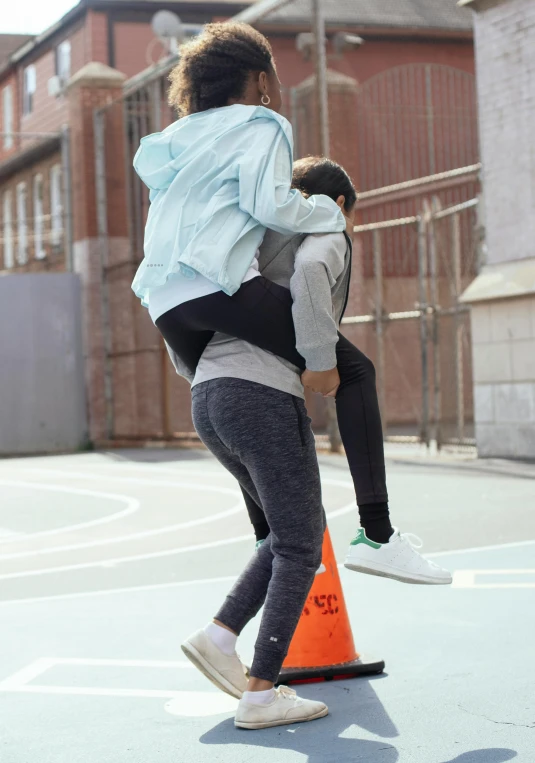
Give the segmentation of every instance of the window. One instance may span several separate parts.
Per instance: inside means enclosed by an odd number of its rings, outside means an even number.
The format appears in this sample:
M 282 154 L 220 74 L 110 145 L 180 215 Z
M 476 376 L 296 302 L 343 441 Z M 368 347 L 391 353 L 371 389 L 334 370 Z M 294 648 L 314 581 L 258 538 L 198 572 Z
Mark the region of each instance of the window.
M 33 187 L 33 201 L 34 223 L 34 254 L 36 259 L 42 259 L 46 256 L 46 252 L 43 246 L 43 230 L 44 226 L 43 209 L 43 179 L 41 174 L 34 176 Z
M 35 66 L 31 65 L 24 69 L 23 76 L 23 114 L 26 115 L 32 113 L 34 106 L 34 97 L 36 90 L 36 71 Z
M 57 247 L 61 244 L 63 233 L 63 216 L 62 193 L 62 169 L 60 163 L 52 167 L 50 173 L 50 211 L 51 209 L 50 239 L 53 246 Z
M 10 149 L 13 145 L 13 102 L 12 87 L 9 85 L 4 88 L 2 94 L 3 116 L 3 144 L 5 149 Z
M 27 222 L 26 199 L 27 195 L 26 190 L 26 183 L 22 182 L 16 185 L 17 224 L 17 260 L 19 264 L 25 264 L 27 261 Z
M 3 246 L 4 268 L 8 269 L 12 268 L 14 264 L 13 245 L 12 216 L 12 198 L 11 191 L 6 191 L 3 195 L 3 228 L 2 232 Z
M 71 74 L 71 44 L 68 40 L 63 42 L 56 48 L 55 63 L 55 74 L 59 77 L 63 84 L 67 82 Z

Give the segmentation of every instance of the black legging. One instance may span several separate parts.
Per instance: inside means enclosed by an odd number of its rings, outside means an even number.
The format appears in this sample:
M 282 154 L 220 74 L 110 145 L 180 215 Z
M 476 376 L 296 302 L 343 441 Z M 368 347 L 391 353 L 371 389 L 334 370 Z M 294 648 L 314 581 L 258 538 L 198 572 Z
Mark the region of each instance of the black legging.
M 284 359 L 304 370 L 306 366 L 304 359 L 297 351 L 292 312 L 292 299 L 290 291 L 260 276 L 247 282 L 231 297 L 220 292 L 186 302 L 170 310 L 157 319 L 156 325 L 165 340 L 193 374 L 204 350 L 216 331 L 247 341 Z M 383 435 L 375 379 L 375 370 L 372 362 L 340 333 L 336 351 L 340 384 L 336 397 L 337 417 L 341 436 L 355 487 L 362 525 L 366 527 L 365 521 L 369 506 L 379 504 L 388 517 Z

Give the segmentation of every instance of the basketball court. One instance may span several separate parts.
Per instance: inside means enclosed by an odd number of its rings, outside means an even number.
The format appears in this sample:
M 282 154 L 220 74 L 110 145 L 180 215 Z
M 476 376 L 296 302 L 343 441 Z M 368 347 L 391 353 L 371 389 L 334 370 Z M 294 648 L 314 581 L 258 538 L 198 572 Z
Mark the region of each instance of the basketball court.
M 535 744 L 533 633 L 535 622 L 535 482 L 528 471 L 512 474 L 481 471 L 475 463 L 392 459 L 389 465 L 392 506 L 403 530 L 421 534 L 427 551 L 455 572 L 452 588 L 409 586 L 340 570 L 357 650 L 386 660 L 383 676 L 300 686 L 302 694 L 327 701 L 331 715 L 314 723 L 250 732 L 235 729 L 231 719 L 237 701 L 219 692 L 186 661 L 179 647 L 182 638 L 209 620 L 255 546 L 237 486 L 206 451 L 140 450 L 0 461 L 0 550 L 0 760 L 4 763 L 126 763 L 156 761 L 179 763 L 270 761 L 306 762 L 497 763 L 511 759 L 533 763 Z M 345 461 L 338 457 L 321 457 L 324 500 L 338 562 L 356 526 L 353 493 Z M 251 658 L 257 626 L 250 623 L 238 645 L 243 659 Z

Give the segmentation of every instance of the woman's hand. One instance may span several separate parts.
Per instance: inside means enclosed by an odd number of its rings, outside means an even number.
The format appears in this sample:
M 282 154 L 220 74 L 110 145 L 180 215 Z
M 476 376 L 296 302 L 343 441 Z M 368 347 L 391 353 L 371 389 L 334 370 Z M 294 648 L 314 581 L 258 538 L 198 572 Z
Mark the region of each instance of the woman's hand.
M 317 393 L 321 394 L 325 397 L 335 397 L 340 383 L 340 379 L 337 367 L 330 370 L 321 372 L 311 371 L 307 369 L 302 373 L 301 380 L 304 386 Z

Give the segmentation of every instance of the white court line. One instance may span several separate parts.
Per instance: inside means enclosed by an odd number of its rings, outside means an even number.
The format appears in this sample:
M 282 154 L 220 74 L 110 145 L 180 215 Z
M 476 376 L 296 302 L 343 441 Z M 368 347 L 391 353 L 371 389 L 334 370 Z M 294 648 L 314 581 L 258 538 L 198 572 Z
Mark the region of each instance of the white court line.
M 171 700 L 165 708 L 172 715 L 197 718 L 231 713 L 235 713 L 238 705 L 238 700 L 224 693 L 180 690 L 125 689 L 115 688 L 85 687 L 53 686 L 32 684 L 13 691 L 26 694 L 37 694 L 67 696 L 92 696 L 126 698 L 163 699 Z
M 522 541 L 491 545 L 476 547 L 472 547 L 449 551 L 432 552 L 424 555 L 427 558 L 435 558 L 445 556 L 467 553 L 484 552 L 512 548 L 517 548 L 535 544 L 535 540 L 525 540 L 527 541 Z
M 34 538 L 74 531 L 112 522 L 130 515 L 139 510 L 140 506 L 139 500 L 123 494 L 110 493 L 62 486 L 45 483 L 35 483 L 11 480 L 0 480 L 0 485 L 29 488 L 34 489 L 80 495 L 119 501 L 127 504 L 127 508 L 123 510 L 97 519 L 53 529 L 24 535 L 24 540 L 33 540 Z M 2 543 L 21 541 L 20 537 L 2 538 Z
M 198 694 L 206 697 L 206 692 L 190 692 L 175 690 L 124 689 L 114 688 L 80 687 L 45 685 L 32 684 L 16 689 L 3 689 L 0 684 L 0 691 L 12 691 L 20 693 L 26 693 L 58 695 L 98 696 L 117 697 L 127 697 L 158 698 L 169 699 L 181 697 L 192 699 L 192 695 Z
M 166 711 L 174 715 L 195 717 L 213 715 L 235 711 L 238 700 L 221 693 L 178 690 L 94 687 L 30 684 L 34 679 L 54 667 L 67 665 L 72 666 L 155 668 L 178 669 L 193 669 L 191 662 L 179 661 L 78 658 L 41 658 L 0 682 L 0 692 L 70 696 L 90 696 L 150 698 L 168 699 L 172 701 L 166 705 Z
M 20 540 L 26 538 L 27 534 L 12 530 L 8 528 L 0 527 L 0 542 L 8 542 L 12 539 L 13 540 Z
M 0 575 L 0 580 L 14 579 L 30 577 L 96 567 L 113 566 L 118 564 L 170 556 L 229 545 L 246 540 L 250 540 L 250 535 L 245 535 L 232 538 L 228 538 L 196 545 L 179 547 L 160 551 L 96 561 L 48 568 L 44 568 Z M 200 524 L 208 523 L 222 517 L 237 513 L 242 510 L 242 501 L 234 507 L 219 514 L 181 524 L 138 533 L 132 536 L 126 536 L 126 539 L 137 538 L 143 538 L 169 532 L 173 529 Z M 33 556 L 49 553 L 103 545 L 120 541 L 116 539 L 106 539 L 101 541 L 95 541 L 82 544 L 77 544 L 70 547 L 58 547 L 35 552 L 22 552 L 18 554 L 0 556 L 1 560 L 26 556 Z M 328 519 L 336 518 L 353 510 L 356 505 L 354 501 L 326 515 Z M 353 489 L 352 483 L 326 478 L 323 483 Z M 204 489 L 241 495 L 236 491 L 226 488 L 196 486 L 200 490 Z
M 179 661 L 145 660 L 122 659 L 80 658 L 44 658 L 50 660 L 54 665 L 99 666 L 135 667 L 144 668 L 156 668 L 191 669 L 195 667 L 191 662 L 185 660 Z
M 106 589 L 98 591 L 77 592 L 66 594 L 57 594 L 47 596 L 0 601 L 0 607 L 12 604 L 18 604 L 35 603 L 59 600 L 64 600 L 112 594 L 154 590 L 185 587 L 194 585 L 215 584 L 233 582 L 237 579 L 238 575 L 231 575 L 212 578 L 206 578 L 194 580 L 178 581 L 155 584 L 149 584 L 141 586 L 110 589 Z M 252 542 L 252 537 L 247 535 L 248 542 Z
M 239 575 L 231 575 L 213 578 L 207 578 L 137 586 L 62 594 L 0 601 L 0 607 L 15 604 L 32 604 L 52 601 L 84 598 L 94 596 L 102 596 L 179 588 L 197 585 L 211 585 L 236 581 Z M 456 550 L 449 552 L 437 552 L 441 555 L 448 553 L 454 555 L 480 551 L 499 550 L 503 548 L 511 548 L 519 546 L 535 545 L 535 540 L 487 547 L 482 547 Z M 336 566 L 340 569 L 344 569 L 344 564 L 340 563 Z M 251 542 L 251 536 L 244 536 L 246 538 Z M 431 557 L 432 553 L 425 556 Z
M 54 660 L 50 658 L 40 658 L 19 671 L 0 682 L 0 691 L 18 691 L 39 675 L 41 675 L 54 665 Z
M 183 485 L 191 489 L 205 490 L 238 496 L 240 500 L 231 508 L 208 516 L 169 525 L 126 535 L 53 547 L 31 551 L 18 552 L 10 554 L 0 554 L 0 561 L 22 558 L 27 558 L 90 548 L 99 547 L 127 542 L 140 539 L 144 539 L 214 522 L 229 517 L 242 511 L 244 505 L 242 496 L 238 491 L 225 488 L 214 488 L 199 485 L 195 487 L 191 484 Z M 109 560 L 109 564 L 114 564 L 117 560 Z M 95 564 L 102 565 L 102 561 Z
M 68 665 L 68 666 L 117 667 L 156 668 L 189 669 L 194 668 L 193 664 L 188 661 L 131 660 L 121 659 L 77 658 L 55 658 L 46 657 L 38 659 L 0 682 L 0 691 L 16 691 L 27 690 L 27 685 L 36 678 L 54 667 Z
M 161 551 L 89 562 L 77 564 L 31 570 L 0 575 L 0 580 L 25 578 L 76 570 L 93 568 L 114 566 L 119 564 L 178 555 L 189 552 L 208 549 L 233 544 L 237 542 L 246 540 L 251 541 L 251 534 L 247 535 L 189 546 L 168 549 Z
M 478 569 L 474 570 L 459 570 L 454 572 L 453 577 L 452 587 L 460 589 L 504 589 L 519 588 L 523 589 L 530 588 L 535 588 L 535 580 L 531 582 L 491 583 L 484 583 L 476 582 L 476 576 L 483 577 L 487 575 L 498 576 L 535 575 L 535 569 L 487 569 L 485 570 Z

